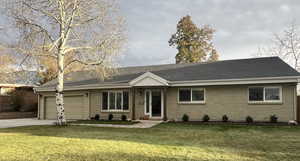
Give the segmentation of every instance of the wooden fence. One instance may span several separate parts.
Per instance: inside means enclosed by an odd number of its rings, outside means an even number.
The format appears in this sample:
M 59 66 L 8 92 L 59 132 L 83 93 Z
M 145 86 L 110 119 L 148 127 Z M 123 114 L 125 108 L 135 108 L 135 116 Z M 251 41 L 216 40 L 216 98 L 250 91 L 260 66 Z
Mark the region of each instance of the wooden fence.
M 19 107 L 18 109 L 21 111 L 36 111 L 37 109 L 37 103 L 38 99 L 37 95 L 32 92 L 34 91 L 26 90 L 19 90 L 16 94 L 9 96 L 0 96 L 0 112 L 8 112 L 16 110 L 15 107 Z M 15 106 L 14 104 L 15 101 Z
M 0 96 L 0 112 L 13 110 L 11 109 L 12 107 L 12 102 L 13 104 L 12 99 L 12 97 L 8 96 Z

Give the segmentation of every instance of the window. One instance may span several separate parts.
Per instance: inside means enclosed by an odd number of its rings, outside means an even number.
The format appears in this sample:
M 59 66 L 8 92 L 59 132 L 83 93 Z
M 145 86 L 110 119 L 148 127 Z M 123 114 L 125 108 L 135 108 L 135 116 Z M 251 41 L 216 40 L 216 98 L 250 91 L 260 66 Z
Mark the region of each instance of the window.
M 121 108 L 122 110 L 122 93 L 118 92 L 117 94 L 116 92 L 116 109 L 120 110 Z
M 205 101 L 205 90 L 201 88 L 181 88 L 183 89 L 179 89 L 178 95 L 179 99 L 178 98 L 179 102 L 180 103 L 204 103 Z
M 204 90 L 200 89 L 201 90 L 197 89 L 192 89 L 192 101 L 204 101 Z
M 249 87 L 249 91 L 248 89 L 249 95 L 249 102 L 281 102 L 281 87 Z
M 129 92 L 125 91 L 123 93 L 123 110 L 128 110 L 129 108 Z
M 102 109 L 104 110 L 108 110 L 108 92 L 103 92 L 102 95 Z
M 179 102 L 190 102 L 191 100 L 191 89 L 180 89 L 179 92 Z
M 129 108 L 129 92 L 125 91 L 113 91 L 111 92 L 103 92 L 102 95 L 102 110 L 105 111 L 127 111 Z
M 269 88 L 265 88 L 265 100 L 268 100 L 266 101 L 271 100 L 271 101 L 273 100 L 280 101 L 280 88 L 272 87 L 267 87 Z
M 264 88 L 262 87 L 252 87 L 254 88 L 249 88 L 249 100 L 252 101 L 263 101 L 263 94 Z
M 109 109 L 112 110 L 117 109 L 115 108 L 116 106 L 116 102 L 115 99 L 116 101 L 115 96 L 116 96 L 114 92 L 109 92 Z

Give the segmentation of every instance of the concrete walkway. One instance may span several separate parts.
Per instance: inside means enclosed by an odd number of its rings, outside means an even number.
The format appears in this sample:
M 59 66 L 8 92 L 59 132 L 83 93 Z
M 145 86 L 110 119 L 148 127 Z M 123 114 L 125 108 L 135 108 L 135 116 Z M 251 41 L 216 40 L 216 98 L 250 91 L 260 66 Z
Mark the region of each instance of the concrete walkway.
M 123 125 L 107 124 L 71 124 L 74 125 L 86 126 L 101 127 L 105 127 L 122 128 L 150 128 L 159 124 L 163 122 L 164 121 L 160 121 L 144 120 L 139 120 L 139 123 L 134 124 L 130 125 Z
M 35 118 L 28 118 L 24 119 L 12 119 L 0 120 L 0 128 L 4 128 L 19 127 L 25 126 L 40 125 L 55 125 L 53 124 L 57 121 L 53 120 L 39 120 Z
M 56 121 L 57 120 L 39 120 L 35 118 L 27 118 L 25 119 L 12 119 L 0 120 L 0 128 L 5 128 L 20 127 L 24 126 L 43 125 L 54 125 Z M 124 125 L 106 124 L 71 124 L 73 125 L 88 126 L 101 127 L 105 127 L 124 128 L 150 128 L 161 123 L 162 121 L 143 120 L 140 120 L 140 122 L 132 125 Z

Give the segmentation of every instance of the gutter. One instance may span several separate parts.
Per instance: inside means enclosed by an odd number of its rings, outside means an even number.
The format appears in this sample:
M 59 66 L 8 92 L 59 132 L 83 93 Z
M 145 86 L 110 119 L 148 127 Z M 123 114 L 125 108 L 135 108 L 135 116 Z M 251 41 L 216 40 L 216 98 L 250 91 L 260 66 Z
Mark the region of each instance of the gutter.
M 208 80 L 200 80 L 184 81 L 172 81 L 172 83 L 192 83 L 201 82 L 220 81 L 218 82 L 227 81 L 236 81 L 251 80 L 267 80 L 282 79 L 300 79 L 300 76 L 285 76 L 283 77 L 267 77 L 251 78 L 235 79 L 224 79 Z
M 271 77 L 255 78 L 237 79 L 228 79 L 210 80 L 204 80 L 186 81 L 176 81 L 170 82 L 170 85 L 173 86 L 199 86 L 218 85 L 231 85 L 246 84 L 250 84 L 277 83 L 298 83 L 300 79 L 300 76 L 294 76 L 292 77 Z
M 64 90 L 65 91 L 83 90 L 102 89 L 108 89 L 125 88 L 131 88 L 131 86 L 127 84 L 110 84 L 106 85 L 90 86 L 83 86 L 69 87 L 65 87 Z M 56 91 L 55 87 L 51 88 L 46 88 L 41 87 L 37 88 L 34 88 L 34 91 L 37 92 L 43 92 L 52 91 Z

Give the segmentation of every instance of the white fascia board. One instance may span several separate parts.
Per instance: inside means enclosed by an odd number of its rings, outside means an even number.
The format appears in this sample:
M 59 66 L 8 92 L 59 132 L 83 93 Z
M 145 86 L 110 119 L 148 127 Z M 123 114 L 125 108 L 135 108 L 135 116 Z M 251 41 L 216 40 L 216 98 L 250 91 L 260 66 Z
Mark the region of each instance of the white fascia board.
M 169 85 L 168 81 L 150 72 L 147 72 L 145 73 L 131 81 L 129 83 L 130 86 L 136 86 L 138 84 L 143 84 L 142 86 L 152 86 L 150 85 L 159 86 L 167 86 Z M 148 85 L 146 81 L 144 85 L 143 83 L 143 81 L 147 80 L 145 79 L 148 79 L 156 81 L 158 83 L 154 84 L 151 83 L 149 84 Z
M 65 86 L 64 91 L 70 91 L 81 90 L 85 90 L 102 89 L 113 89 L 126 88 L 130 88 L 132 87 L 128 85 L 124 85 L 116 84 L 117 85 L 96 86 L 84 86 L 70 87 L 66 87 Z M 55 91 L 55 87 L 53 88 L 35 88 L 33 89 L 37 92 L 42 92 Z
M 232 79 L 214 80 L 210 80 L 192 81 L 176 81 L 170 82 L 170 86 L 199 86 L 218 85 L 228 85 L 247 84 L 258 84 L 277 83 L 298 83 L 300 79 L 300 77 L 296 76 L 292 77 L 274 77 L 256 78 L 238 79 Z

